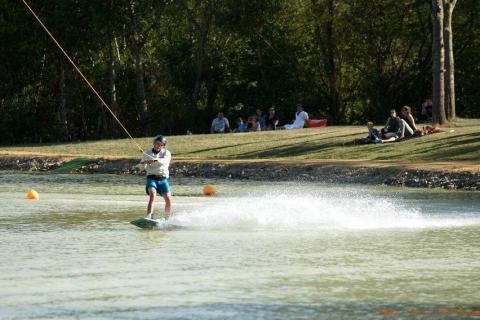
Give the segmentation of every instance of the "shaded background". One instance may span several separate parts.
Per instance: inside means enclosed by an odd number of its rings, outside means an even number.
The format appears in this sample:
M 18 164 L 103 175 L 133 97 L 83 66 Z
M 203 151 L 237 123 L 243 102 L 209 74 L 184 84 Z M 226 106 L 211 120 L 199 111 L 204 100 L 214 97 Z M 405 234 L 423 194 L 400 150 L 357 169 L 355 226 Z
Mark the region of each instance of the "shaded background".
M 165 134 L 204 133 L 219 110 L 224 110 L 233 127 L 237 116 L 248 117 L 259 107 L 265 110 L 275 104 L 282 123 L 292 122 L 295 103 L 302 102 L 312 117 L 328 118 L 330 124 L 359 124 L 369 120 L 383 123 L 389 108 L 410 105 L 418 116 L 422 101 L 431 96 L 431 36 L 430 5 L 428 1 L 399 1 L 271 0 L 212 0 L 154 1 L 114 0 L 97 2 L 65 0 L 54 3 L 40 0 L 30 4 L 133 135 L 146 136 L 161 132 Z M 0 120 L 0 143 L 52 142 L 125 137 L 122 132 L 20 1 L 16 2 L 0 0 Z M 454 48 L 456 68 L 457 115 L 461 117 L 480 117 L 480 105 L 478 85 L 480 66 L 480 2 L 473 0 L 465 0 L 458 3 L 454 12 Z

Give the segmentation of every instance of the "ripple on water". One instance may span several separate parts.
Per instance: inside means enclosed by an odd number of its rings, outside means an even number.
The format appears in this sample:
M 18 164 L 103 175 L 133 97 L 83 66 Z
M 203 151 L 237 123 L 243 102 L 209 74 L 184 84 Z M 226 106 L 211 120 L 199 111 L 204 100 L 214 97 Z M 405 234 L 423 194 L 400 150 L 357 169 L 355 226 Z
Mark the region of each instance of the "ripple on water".
M 146 231 L 138 229 L 127 223 L 144 213 L 146 201 L 142 179 L 112 176 L 74 176 L 9 175 L 0 177 L 0 285 L 0 314 L 2 319 L 47 318 L 146 319 L 223 319 L 227 318 L 258 319 L 362 318 L 378 316 L 385 312 L 405 313 L 413 308 L 424 312 L 460 306 L 466 310 L 475 309 L 480 298 L 476 279 L 480 279 L 480 196 L 467 193 L 449 193 L 432 191 L 388 190 L 369 187 L 310 184 L 297 185 L 272 183 L 213 181 L 219 191 L 218 196 L 207 198 L 199 195 L 204 180 L 172 180 L 176 216 L 172 221 L 187 228 L 174 231 Z M 21 180 L 23 185 L 40 190 L 41 201 L 24 201 L 24 194 L 15 183 Z

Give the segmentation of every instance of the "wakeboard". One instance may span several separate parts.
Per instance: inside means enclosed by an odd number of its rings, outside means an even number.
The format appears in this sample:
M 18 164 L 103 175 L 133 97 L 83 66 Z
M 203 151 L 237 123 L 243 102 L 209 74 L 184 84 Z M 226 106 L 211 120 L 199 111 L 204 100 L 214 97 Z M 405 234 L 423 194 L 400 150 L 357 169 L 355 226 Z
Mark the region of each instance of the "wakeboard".
M 140 228 L 144 229 L 148 229 L 153 230 L 151 229 L 170 230 L 180 229 L 183 227 L 176 225 L 172 224 L 169 222 L 164 220 L 156 219 L 142 218 L 140 219 L 134 220 L 130 222 L 132 224 Z

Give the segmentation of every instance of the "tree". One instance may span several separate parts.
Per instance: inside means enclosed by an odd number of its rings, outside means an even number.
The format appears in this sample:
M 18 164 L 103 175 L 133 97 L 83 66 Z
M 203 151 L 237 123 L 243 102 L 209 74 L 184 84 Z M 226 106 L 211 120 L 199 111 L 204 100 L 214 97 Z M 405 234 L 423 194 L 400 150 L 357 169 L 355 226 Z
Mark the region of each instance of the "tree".
M 457 104 L 456 113 L 459 116 L 469 118 L 480 118 L 480 99 L 477 93 L 479 93 L 478 87 L 480 71 L 480 38 L 477 30 L 480 30 L 480 1 L 476 0 L 462 0 L 455 9 L 455 20 L 453 21 L 455 30 L 455 72 L 456 106 Z
M 194 81 L 191 96 L 191 102 L 188 123 L 190 127 L 193 127 L 197 115 L 198 105 L 201 98 L 202 84 L 204 81 L 205 62 L 207 54 L 207 45 L 209 38 L 209 34 L 214 27 L 215 17 L 220 5 L 216 0 L 200 1 L 195 0 L 186 2 L 184 10 L 192 26 L 193 34 L 191 38 L 195 52 L 193 53 L 194 61 L 193 71 L 194 77 Z
M 339 91 L 338 80 L 341 76 L 339 68 L 337 64 L 337 46 L 334 26 L 335 4 L 335 0 L 327 0 L 326 3 L 321 3 L 317 0 L 311 0 L 312 12 L 316 20 L 315 27 L 315 34 L 316 42 L 320 50 L 321 54 L 319 57 L 323 59 L 323 66 L 326 79 L 324 82 L 328 88 L 326 91 L 328 105 L 327 109 L 333 123 L 338 123 L 343 120 L 344 114 L 343 105 L 340 100 L 340 95 Z
M 155 133 L 180 134 L 190 130 L 196 133 L 206 132 L 216 110 L 224 109 L 230 119 L 249 116 L 258 107 L 265 108 L 274 104 L 282 122 L 289 122 L 293 104 L 303 102 L 312 117 L 328 118 L 334 124 L 358 124 L 368 120 L 383 122 L 386 110 L 408 104 L 419 114 L 421 101 L 435 93 L 435 122 L 439 124 L 455 117 L 480 117 L 480 92 L 478 88 L 480 69 L 480 0 L 452 0 L 419 1 L 415 0 L 352 1 L 338 0 L 160 0 L 56 1 L 36 0 L 33 8 L 62 46 L 132 134 L 143 135 Z M 109 138 L 124 136 L 101 105 L 21 2 L 0 0 L 0 62 L 0 143 L 42 142 Z M 452 25 L 455 30 L 455 70 L 453 65 Z M 437 16 L 437 8 L 443 9 L 442 25 Z
M 432 17 L 432 57 L 433 61 L 432 68 L 433 78 L 432 93 L 433 111 L 432 122 L 435 127 L 446 122 L 445 105 L 444 65 L 444 48 L 443 25 L 444 18 L 443 5 L 443 0 L 432 0 L 432 9 L 431 13 Z
M 141 18 L 139 16 L 142 11 L 138 8 L 139 4 L 135 1 L 128 1 L 128 8 L 130 20 L 130 42 L 132 47 L 134 60 L 135 61 L 136 97 L 137 111 L 139 115 L 140 124 L 144 130 L 143 134 L 147 135 L 149 130 L 148 121 L 148 106 L 146 98 L 144 78 L 144 64 L 143 57 L 145 44 L 148 39 L 148 34 L 151 28 L 151 24 L 147 24 L 147 28 L 142 30 Z
M 453 15 L 453 11 L 455 7 L 457 0 L 444 0 L 444 9 L 443 32 L 445 48 L 445 85 L 445 105 L 446 117 L 449 121 L 455 118 L 456 114 L 455 95 L 454 66 L 453 41 L 452 19 Z

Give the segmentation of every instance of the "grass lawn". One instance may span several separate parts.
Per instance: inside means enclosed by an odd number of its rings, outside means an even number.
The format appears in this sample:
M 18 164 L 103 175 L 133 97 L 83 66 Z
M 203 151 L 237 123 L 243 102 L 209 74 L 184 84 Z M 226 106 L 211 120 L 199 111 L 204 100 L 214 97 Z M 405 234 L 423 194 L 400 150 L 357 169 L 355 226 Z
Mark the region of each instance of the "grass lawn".
M 216 135 L 188 135 L 168 137 L 168 147 L 175 159 L 261 159 L 344 160 L 378 160 L 453 161 L 466 160 L 480 163 L 480 119 L 459 119 L 458 121 L 442 128 L 443 132 L 400 142 L 370 145 L 355 145 L 351 142 L 356 138 L 365 137 L 367 134 L 365 126 L 336 126 L 298 130 Z M 118 139 L 86 142 L 5 146 L 0 146 L 0 155 L 31 155 L 91 158 L 138 158 L 142 155 L 130 139 Z M 145 149 L 151 148 L 151 138 L 139 138 L 135 140 Z

